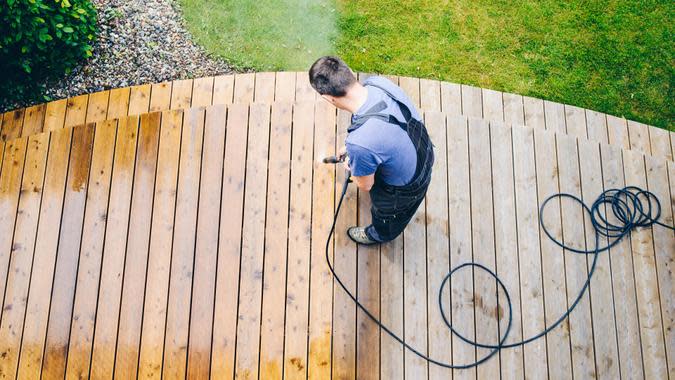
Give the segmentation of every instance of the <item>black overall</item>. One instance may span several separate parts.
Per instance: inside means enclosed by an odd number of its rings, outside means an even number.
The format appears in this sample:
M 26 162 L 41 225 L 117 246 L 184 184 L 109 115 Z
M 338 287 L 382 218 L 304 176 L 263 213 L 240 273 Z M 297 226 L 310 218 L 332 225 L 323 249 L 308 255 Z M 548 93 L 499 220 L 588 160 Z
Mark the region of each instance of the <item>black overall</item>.
M 364 114 L 354 117 L 347 132 L 352 132 L 370 118 L 377 118 L 403 129 L 411 140 L 416 150 L 417 160 L 416 169 L 413 177 L 408 184 L 401 186 L 394 186 L 386 183 L 379 177 L 379 170 L 375 174 L 375 182 L 370 191 L 372 223 L 366 230 L 370 238 L 382 242 L 393 240 L 403 231 L 414 215 L 417 209 L 424 199 L 427 190 L 431 179 L 431 173 L 434 160 L 433 146 L 423 123 L 413 118 L 410 109 L 402 102 L 397 99 L 387 90 L 374 84 L 367 85 L 379 88 L 397 103 L 406 122 L 400 121 L 391 115 L 375 113 L 383 108 L 381 104 L 377 104 Z M 380 239 L 375 239 L 369 231 L 373 227 Z

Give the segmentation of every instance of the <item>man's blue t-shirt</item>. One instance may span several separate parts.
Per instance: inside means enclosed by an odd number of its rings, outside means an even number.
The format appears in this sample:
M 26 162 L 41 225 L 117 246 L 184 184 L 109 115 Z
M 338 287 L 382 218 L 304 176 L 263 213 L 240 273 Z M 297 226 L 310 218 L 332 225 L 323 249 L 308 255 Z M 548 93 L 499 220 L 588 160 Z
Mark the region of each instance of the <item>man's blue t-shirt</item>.
M 346 139 L 346 148 L 349 156 L 352 175 L 357 176 L 366 176 L 378 172 L 381 179 L 389 185 L 400 186 L 408 184 L 413 178 L 416 169 L 417 159 L 415 147 L 405 131 L 398 126 L 376 118 L 369 118 L 365 123 L 350 132 Z M 392 115 L 404 123 L 404 118 L 397 103 L 380 89 L 369 84 L 375 84 L 386 89 L 398 100 L 406 104 L 411 111 L 413 118 L 420 120 L 419 114 L 403 90 L 384 77 L 370 77 L 364 83 L 368 91 L 367 100 L 352 117 L 352 122 L 359 116 L 364 114 L 379 103 L 383 102 L 377 109 L 377 113 Z

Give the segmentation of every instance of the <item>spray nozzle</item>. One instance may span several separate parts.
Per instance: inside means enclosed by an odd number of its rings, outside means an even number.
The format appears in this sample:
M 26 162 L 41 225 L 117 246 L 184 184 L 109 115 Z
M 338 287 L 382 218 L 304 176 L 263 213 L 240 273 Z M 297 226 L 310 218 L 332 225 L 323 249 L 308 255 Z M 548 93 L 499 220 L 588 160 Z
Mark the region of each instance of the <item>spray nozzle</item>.
M 330 156 L 326 157 L 323 159 L 323 163 L 330 164 L 335 164 L 339 163 L 344 162 L 346 155 L 347 154 L 342 154 L 344 155 L 336 156 Z

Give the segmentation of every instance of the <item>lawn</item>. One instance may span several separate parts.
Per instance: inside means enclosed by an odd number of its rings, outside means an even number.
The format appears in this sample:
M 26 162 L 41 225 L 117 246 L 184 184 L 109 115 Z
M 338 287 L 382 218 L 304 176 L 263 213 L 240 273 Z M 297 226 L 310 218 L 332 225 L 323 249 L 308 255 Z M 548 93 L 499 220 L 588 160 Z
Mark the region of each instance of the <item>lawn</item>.
M 353 0 L 180 0 L 189 28 L 199 43 L 239 67 L 260 70 L 305 70 L 317 56 L 330 53 L 342 56 L 355 70 L 438 79 L 527 95 L 588 108 L 671 129 L 674 127 L 673 84 L 675 79 L 673 36 L 674 3 L 667 1 L 527 0 L 441 0 L 375 1 Z

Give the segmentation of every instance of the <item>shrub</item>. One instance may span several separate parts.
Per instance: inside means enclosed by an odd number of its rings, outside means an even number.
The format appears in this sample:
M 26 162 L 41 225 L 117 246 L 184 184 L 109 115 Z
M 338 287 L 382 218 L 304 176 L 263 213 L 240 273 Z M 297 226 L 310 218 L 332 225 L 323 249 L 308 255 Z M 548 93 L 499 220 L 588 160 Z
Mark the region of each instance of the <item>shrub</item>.
M 26 96 L 29 91 L 35 88 L 36 83 L 48 77 L 62 75 L 69 72 L 83 59 L 92 56 L 92 44 L 95 38 L 97 18 L 95 9 L 90 0 L 0 0 L 0 71 L 5 80 L 0 81 L 0 90 L 8 97 Z

